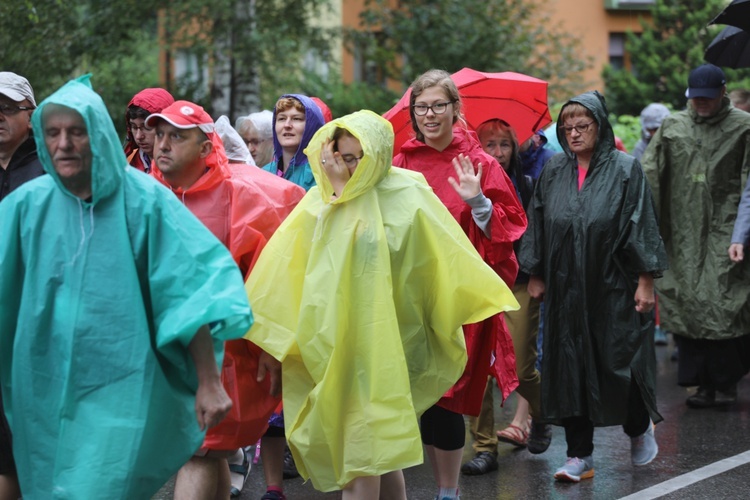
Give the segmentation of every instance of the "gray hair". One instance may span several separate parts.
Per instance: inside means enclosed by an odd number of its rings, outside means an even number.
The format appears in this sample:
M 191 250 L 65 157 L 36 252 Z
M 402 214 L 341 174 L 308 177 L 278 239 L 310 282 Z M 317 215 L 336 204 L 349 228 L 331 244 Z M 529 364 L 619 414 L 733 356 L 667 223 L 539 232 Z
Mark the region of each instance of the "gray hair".
M 238 118 L 236 122 L 236 130 L 241 133 L 243 129 L 249 126 L 253 126 L 257 131 L 262 140 L 273 138 L 273 113 L 267 109 L 259 112 L 251 113 L 249 115 Z

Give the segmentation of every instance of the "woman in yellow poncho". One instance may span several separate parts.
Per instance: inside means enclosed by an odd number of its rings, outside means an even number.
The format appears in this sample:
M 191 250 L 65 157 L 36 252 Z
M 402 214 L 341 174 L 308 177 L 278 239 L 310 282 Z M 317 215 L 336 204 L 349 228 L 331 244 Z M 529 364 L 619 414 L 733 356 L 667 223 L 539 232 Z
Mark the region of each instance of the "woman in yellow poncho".
M 435 403 L 462 374 L 467 357 L 460 325 L 480 321 L 501 311 L 519 307 L 505 284 L 482 260 L 452 216 L 432 192 L 421 174 L 391 167 L 393 134 L 391 123 L 369 111 L 361 111 L 330 122 L 316 133 L 306 151 L 317 183 L 272 237 L 245 285 L 257 320 L 246 337 L 281 361 L 287 438 L 301 475 L 323 492 L 344 488 L 344 498 L 377 498 L 381 492 L 389 498 L 406 498 L 401 469 L 423 463 L 417 416 Z

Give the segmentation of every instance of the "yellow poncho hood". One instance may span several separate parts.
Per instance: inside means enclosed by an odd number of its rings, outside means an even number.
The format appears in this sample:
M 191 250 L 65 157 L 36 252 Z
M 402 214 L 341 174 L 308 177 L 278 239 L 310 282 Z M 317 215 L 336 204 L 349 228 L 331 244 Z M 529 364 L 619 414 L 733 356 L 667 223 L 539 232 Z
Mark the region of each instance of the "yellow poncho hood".
M 467 359 L 461 324 L 480 321 L 498 312 L 519 307 L 505 284 L 481 259 L 455 220 L 429 188 L 421 174 L 391 167 L 393 132 L 389 122 L 369 111 L 362 111 L 330 122 L 317 132 L 306 150 L 317 183 L 268 242 L 245 286 L 257 320 L 246 336 L 282 362 L 286 435 L 301 474 L 323 492 L 341 488 L 356 477 L 376 475 L 422 463 L 422 451 L 417 416 L 436 402 L 461 376 Z M 340 196 L 331 202 L 332 187 L 321 167 L 320 150 L 338 127 L 344 128 L 360 141 L 364 156 Z

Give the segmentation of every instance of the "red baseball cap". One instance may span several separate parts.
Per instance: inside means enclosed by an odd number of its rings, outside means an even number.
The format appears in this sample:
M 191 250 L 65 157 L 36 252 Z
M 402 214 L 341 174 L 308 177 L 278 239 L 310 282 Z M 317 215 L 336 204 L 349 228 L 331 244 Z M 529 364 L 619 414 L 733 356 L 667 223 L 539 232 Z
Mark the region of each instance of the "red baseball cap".
M 181 129 L 187 129 L 197 127 L 205 133 L 215 133 L 215 128 L 214 121 L 206 111 L 200 106 L 188 101 L 181 100 L 175 102 L 162 110 L 161 112 L 152 114 L 146 117 L 145 125 L 152 128 L 156 126 L 157 120 L 162 119 L 174 126 Z

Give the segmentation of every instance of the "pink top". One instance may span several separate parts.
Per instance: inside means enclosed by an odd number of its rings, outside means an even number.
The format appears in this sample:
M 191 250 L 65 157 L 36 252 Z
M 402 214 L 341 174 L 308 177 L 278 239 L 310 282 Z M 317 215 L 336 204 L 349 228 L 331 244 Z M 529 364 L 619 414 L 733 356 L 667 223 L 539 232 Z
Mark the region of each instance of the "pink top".
M 577 168 L 578 168 L 578 190 L 580 191 L 581 188 L 583 184 L 587 173 L 587 169 L 580 168 L 580 164 Z

